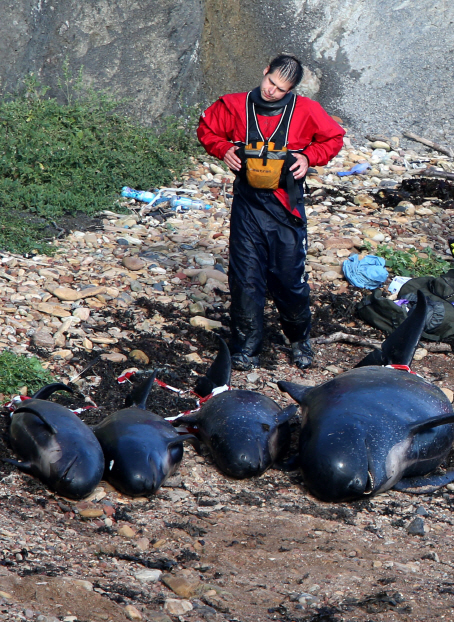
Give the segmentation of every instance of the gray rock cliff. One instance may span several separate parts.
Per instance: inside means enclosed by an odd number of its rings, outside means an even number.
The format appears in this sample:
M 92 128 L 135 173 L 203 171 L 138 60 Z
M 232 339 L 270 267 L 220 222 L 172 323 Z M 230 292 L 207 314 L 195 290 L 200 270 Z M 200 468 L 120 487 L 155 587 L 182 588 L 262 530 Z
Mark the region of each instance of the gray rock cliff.
M 331 114 L 337 114 L 359 133 L 372 132 L 396 133 L 407 128 L 441 142 L 454 140 L 452 103 L 454 88 L 451 78 L 454 53 L 454 3 L 450 0 L 275 0 L 35 0 L 0 1 L 3 17 L 0 27 L 0 78 L 3 91 L 14 91 L 24 76 L 33 71 L 52 87 L 51 94 L 59 95 L 57 84 L 65 57 L 74 73 L 82 66 L 86 83 L 109 91 L 119 97 L 131 97 L 130 109 L 139 120 L 149 123 L 161 115 L 178 111 L 184 103 L 210 102 L 222 93 L 250 89 L 259 82 L 263 68 L 272 56 L 281 51 L 293 52 L 301 57 L 306 68 L 304 82 L 298 91 L 319 100 Z

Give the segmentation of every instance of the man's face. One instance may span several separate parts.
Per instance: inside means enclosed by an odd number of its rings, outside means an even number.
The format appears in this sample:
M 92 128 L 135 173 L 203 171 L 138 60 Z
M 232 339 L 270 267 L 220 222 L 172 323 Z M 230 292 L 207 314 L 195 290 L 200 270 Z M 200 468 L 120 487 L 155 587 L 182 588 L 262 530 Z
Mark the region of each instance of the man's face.
M 273 102 L 278 101 L 284 97 L 292 88 L 293 84 L 282 77 L 277 69 L 271 73 L 268 73 L 269 67 L 264 70 L 264 77 L 262 80 L 260 87 L 261 97 L 266 101 Z

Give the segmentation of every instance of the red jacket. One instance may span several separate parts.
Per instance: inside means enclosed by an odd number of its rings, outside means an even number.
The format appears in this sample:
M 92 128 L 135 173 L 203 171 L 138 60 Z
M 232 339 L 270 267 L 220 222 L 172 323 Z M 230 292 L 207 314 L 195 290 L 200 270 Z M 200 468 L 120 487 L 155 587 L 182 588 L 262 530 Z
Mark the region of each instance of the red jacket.
M 326 165 L 339 152 L 343 145 L 344 129 L 334 121 L 318 103 L 306 97 L 298 96 L 290 125 L 287 148 L 296 151 L 304 149 L 304 154 L 308 159 L 310 166 Z M 200 118 L 197 136 L 208 153 L 222 160 L 234 142 L 246 140 L 246 93 L 227 94 L 220 98 L 205 111 Z M 277 125 L 281 115 L 267 117 L 256 115 L 261 130 L 265 138 L 269 138 Z M 276 189 L 275 194 L 287 209 L 291 211 L 287 192 L 282 189 Z

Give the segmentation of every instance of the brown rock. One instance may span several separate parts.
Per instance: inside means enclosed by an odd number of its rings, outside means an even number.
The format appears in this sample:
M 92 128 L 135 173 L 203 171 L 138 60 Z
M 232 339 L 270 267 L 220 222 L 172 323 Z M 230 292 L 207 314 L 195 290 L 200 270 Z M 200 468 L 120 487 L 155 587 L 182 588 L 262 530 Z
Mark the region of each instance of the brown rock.
M 89 308 L 83 307 L 79 307 L 73 311 L 73 315 L 83 321 L 87 321 L 89 317 L 91 312 Z
M 39 347 L 49 348 L 53 348 L 55 345 L 55 340 L 49 332 L 42 330 L 38 330 L 40 331 L 36 331 L 32 337 L 32 340 L 35 345 Z
M 123 258 L 122 263 L 123 266 L 132 271 L 137 271 L 143 269 L 147 265 L 145 261 L 142 259 L 138 257 L 134 256 L 127 256 Z
M 137 610 L 137 608 L 132 605 L 127 605 L 124 610 L 125 612 L 126 617 L 130 620 L 142 620 L 143 618 L 142 614 Z
M 73 354 L 71 350 L 67 349 L 60 349 L 62 350 L 57 350 L 52 353 L 51 356 L 54 360 L 55 359 L 69 360 L 73 358 Z
M 124 525 L 119 528 L 118 533 L 120 536 L 131 539 L 135 537 L 135 532 L 132 528 L 127 525 Z
M 76 301 L 80 299 L 80 293 L 68 287 L 58 287 L 53 290 L 52 294 L 61 300 L 66 301 Z
M 346 249 L 348 250 L 354 247 L 354 243 L 352 239 L 348 238 L 342 238 L 332 237 L 328 238 L 323 242 L 326 250 L 333 249 L 339 250 L 340 249 Z
M 190 324 L 195 327 L 201 327 L 207 330 L 211 330 L 214 328 L 218 328 L 222 327 L 222 323 L 218 321 L 209 319 L 201 316 L 195 316 L 190 319 Z
M 129 358 L 130 358 L 135 361 L 142 364 L 147 365 L 149 364 L 149 357 L 142 351 L 138 349 L 134 350 L 132 350 L 129 354 Z
M 161 581 L 176 594 L 184 598 L 190 598 L 194 596 L 200 586 L 200 580 L 192 574 L 187 575 L 180 572 L 176 574 L 166 574 L 161 577 Z
M 78 292 L 79 295 L 79 299 L 83 299 L 96 296 L 105 293 L 105 287 L 99 286 L 90 286 Z
M 36 305 L 36 309 L 42 313 L 44 313 L 58 317 L 68 317 L 72 314 L 65 308 L 63 306 L 56 303 L 40 303 Z
M 128 359 L 127 358 L 124 354 L 113 352 L 115 353 L 107 353 L 101 354 L 101 359 L 103 360 L 107 360 L 115 363 L 124 362 Z
M 145 537 L 144 537 L 137 539 L 137 546 L 140 550 L 145 551 L 149 549 L 150 543 L 149 539 Z
M 186 600 L 175 599 L 167 598 L 164 603 L 164 609 L 172 615 L 177 616 L 181 616 L 193 609 L 191 602 Z
M 79 510 L 79 513 L 82 517 L 87 518 L 97 518 L 102 516 L 103 515 L 103 511 L 102 509 L 94 508 L 87 508 Z

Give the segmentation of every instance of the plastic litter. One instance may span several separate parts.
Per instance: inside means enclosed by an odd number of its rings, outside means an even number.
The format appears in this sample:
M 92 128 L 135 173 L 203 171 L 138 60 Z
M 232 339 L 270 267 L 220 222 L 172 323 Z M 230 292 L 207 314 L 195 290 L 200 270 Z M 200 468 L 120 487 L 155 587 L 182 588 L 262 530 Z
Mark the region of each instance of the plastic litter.
M 126 186 L 122 187 L 121 196 L 134 199 L 143 202 L 150 203 L 156 198 L 156 194 L 152 192 L 146 191 L 140 191 Z
M 172 210 L 179 211 L 185 211 L 193 209 L 200 210 L 207 210 L 211 208 L 211 205 L 205 204 L 202 200 L 179 196 L 175 195 L 169 199 L 169 204 Z
M 177 212 L 186 211 L 193 209 L 202 210 L 207 210 L 211 208 L 211 205 L 205 203 L 201 200 L 188 197 L 181 194 L 188 195 L 195 194 L 197 190 L 182 188 L 167 188 L 155 189 L 153 192 L 137 190 L 126 186 L 122 188 L 121 196 L 134 199 L 141 202 L 148 203 L 148 207 L 141 210 L 149 210 L 152 206 L 156 206 L 164 202 L 168 202 L 172 210 Z
M 355 165 L 348 171 L 338 172 L 337 175 L 341 177 L 344 176 L 356 174 L 362 174 L 369 168 L 371 168 L 371 165 L 367 162 L 363 163 L 360 163 Z
M 397 294 L 401 288 L 407 281 L 411 280 L 411 277 L 399 276 L 397 276 L 393 278 L 388 287 L 388 291 L 392 294 Z
M 360 260 L 358 254 L 352 254 L 342 265 L 344 275 L 348 282 L 360 288 L 374 289 L 382 285 L 388 277 L 388 273 L 385 267 L 385 259 L 372 255 L 368 255 Z

